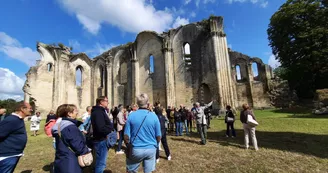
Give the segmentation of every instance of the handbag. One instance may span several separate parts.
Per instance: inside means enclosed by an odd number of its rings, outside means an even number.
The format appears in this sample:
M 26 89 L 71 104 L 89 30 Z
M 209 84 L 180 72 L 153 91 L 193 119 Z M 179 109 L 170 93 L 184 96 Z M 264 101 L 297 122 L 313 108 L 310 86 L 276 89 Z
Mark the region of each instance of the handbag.
M 114 146 L 116 144 L 117 140 L 117 133 L 114 129 L 113 131 L 109 133 L 106 137 L 107 142 L 106 143 L 108 148 L 110 148 Z
M 93 156 L 91 152 L 88 153 L 83 155 L 81 155 L 77 157 L 79 165 L 81 166 L 79 167 L 83 167 L 90 166 L 92 164 L 93 160 Z M 59 123 L 58 126 L 58 133 L 59 137 L 68 148 L 70 150 L 75 154 L 75 152 L 67 145 L 65 143 L 62 139 L 61 137 L 60 124 L 62 123 Z
M 227 122 L 234 122 L 234 118 L 230 117 L 227 117 Z
M 254 127 L 258 125 L 260 124 L 255 120 L 254 121 L 253 116 L 248 114 L 247 120 L 247 124 Z
M 135 135 L 133 140 L 126 145 L 126 150 L 125 155 L 126 153 L 126 158 L 130 159 L 132 156 L 132 150 L 133 146 L 132 144 L 136 138 L 140 129 L 142 126 L 146 118 L 149 113 L 149 111 L 143 120 L 138 130 L 137 131 L 136 135 Z

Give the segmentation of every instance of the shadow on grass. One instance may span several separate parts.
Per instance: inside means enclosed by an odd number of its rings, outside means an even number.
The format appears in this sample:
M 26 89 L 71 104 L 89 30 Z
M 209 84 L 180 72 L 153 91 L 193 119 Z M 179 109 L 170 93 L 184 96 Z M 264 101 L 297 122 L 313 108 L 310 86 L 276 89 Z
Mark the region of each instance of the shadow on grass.
M 25 170 L 20 173 L 32 173 L 32 170 Z
M 42 167 L 43 171 L 44 171 L 48 172 L 53 173 L 53 163 L 51 163 L 48 165 L 43 166 L 43 169 Z
M 276 132 L 256 131 L 257 140 L 259 148 L 265 148 L 300 153 L 308 155 L 311 155 L 322 158 L 328 158 L 328 135 L 318 135 L 301 133 L 289 132 Z M 233 146 L 239 148 L 243 148 L 244 144 L 243 130 L 238 129 L 236 130 L 237 138 L 229 138 L 225 137 L 225 130 L 218 132 L 208 132 L 207 135 L 208 141 L 212 142 L 216 142 L 223 146 Z M 176 140 L 188 142 L 196 142 L 191 140 L 176 138 L 177 139 L 172 138 L 172 140 Z M 194 134 L 189 137 L 195 138 L 199 138 L 199 135 Z
M 328 158 L 328 135 L 317 135 L 304 133 L 286 132 L 276 132 L 258 131 L 257 129 L 256 134 L 259 147 L 284 151 L 287 151 L 311 155 L 322 158 Z M 243 136 L 244 132 L 240 129 L 236 129 L 237 138 L 229 138 L 225 137 L 225 130 L 217 132 L 209 131 L 207 133 L 207 142 L 214 142 L 218 143 L 223 146 L 233 146 L 237 148 L 244 148 L 244 138 Z M 199 134 L 194 132 L 189 137 L 197 139 L 195 142 L 195 140 L 179 137 L 180 138 L 175 137 L 171 138 L 171 140 L 187 142 L 193 143 L 197 143 L 201 140 Z M 303 115 L 304 119 L 307 117 Z
M 299 114 L 311 114 L 312 110 L 308 108 L 304 107 L 305 108 L 298 107 L 296 108 L 290 108 L 276 109 L 272 110 L 272 112 L 277 113 L 284 113 Z
M 300 115 L 297 114 L 293 115 L 288 115 L 287 118 L 308 118 L 323 119 L 327 119 L 328 118 L 328 114 L 326 115 L 318 115 L 312 114 Z

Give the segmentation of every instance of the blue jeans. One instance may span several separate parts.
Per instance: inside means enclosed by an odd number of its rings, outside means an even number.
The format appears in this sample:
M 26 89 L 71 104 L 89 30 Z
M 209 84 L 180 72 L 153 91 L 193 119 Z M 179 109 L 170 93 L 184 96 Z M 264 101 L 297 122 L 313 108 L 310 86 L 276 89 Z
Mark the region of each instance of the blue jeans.
M 183 122 L 176 122 L 176 136 L 182 136 L 183 128 Z
M 184 122 L 184 127 L 186 131 L 186 135 L 190 134 L 189 133 L 188 128 L 188 124 L 187 126 L 188 123 L 186 119 Z
M 106 164 L 107 156 L 109 148 L 107 146 L 106 140 L 102 140 L 104 141 L 97 141 L 93 143 L 96 157 L 95 166 L 95 173 L 103 173 L 106 167 Z
M 0 162 L 0 173 L 13 173 L 20 158 L 20 156 L 16 156 L 14 157 L 10 157 L 5 159 L 1 161 Z
M 130 159 L 126 159 L 126 167 L 127 171 L 131 173 L 135 173 L 137 172 L 141 162 L 143 162 L 144 173 L 149 173 L 155 170 L 156 160 L 155 158 L 156 154 L 156 148 L 152 148 L 150 149 L 132 149 L 132 156 Z
M 117 151 L 121 151 L 122 144 L 124 136 L 124 130 L 120 130 L 122 131 L 119 131 L 119 139 Z

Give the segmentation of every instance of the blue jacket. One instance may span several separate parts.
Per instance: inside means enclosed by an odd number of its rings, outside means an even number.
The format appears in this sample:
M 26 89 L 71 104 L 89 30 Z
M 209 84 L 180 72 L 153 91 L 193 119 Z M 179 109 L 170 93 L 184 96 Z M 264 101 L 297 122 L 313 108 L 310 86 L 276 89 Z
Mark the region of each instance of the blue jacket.
M 54 173 L 82 173 L 82 169 L 78 163 L 77 156 L 87 154 L 89 150 L 86 145 L 84 138 L 77 126 L 78 121 L 67 118 L 62 118 L 62 120 L 57 120 L 56 124 L 52 127 L 52 134 L 55 138 L 56 142 L 56 149 L 54 165 Z M 59 136 L 58 131 L 58 126 L 60 126 L 61 137 Z
M 22 154 L 27 142 L 27 137 L 24 120 L 14 115 L 8 115 L 4 120 L 0 122 L 0 157 L 11 156 L 19 154 Z

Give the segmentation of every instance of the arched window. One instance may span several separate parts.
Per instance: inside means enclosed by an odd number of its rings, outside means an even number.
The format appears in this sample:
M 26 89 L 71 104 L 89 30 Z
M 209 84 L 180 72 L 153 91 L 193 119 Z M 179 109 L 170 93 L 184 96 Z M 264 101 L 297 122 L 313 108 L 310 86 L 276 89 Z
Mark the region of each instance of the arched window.
M 52 71 L 52 63 L 48 63 L 47 66 L 47 71 L 50 72 Z
M 189 43 L 185 43 L 184 47 L 183 48 L 184 52 L 183 59 L 185 62 L 186 67 L 188 70 L 190 66 L 191 68 L 192 63 L 191 65 L 191 60 L 190 47 Z
M 76 77 L 75 75 L 76 79 L 76 86 L 78 87 L 82 87 L 82 67 L 81 66 L 77 66 L 76 69 L 76 75 L 75 73 Z
M 236 65 L 236 80 L 239 81 L 241 80 L 241 72 L 240 65 Z
M 149 74 L 153 74 L 154 72 L 154 59 L 153 55 L 150 55 L 149 60 L 150 65 L 149 68 Z
M 253 62 L 252 64 L 252 68 L 253 76 L 254 80 L 259 80 L 258 70 L 258 66 L 256 62 Z

